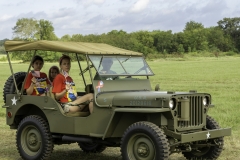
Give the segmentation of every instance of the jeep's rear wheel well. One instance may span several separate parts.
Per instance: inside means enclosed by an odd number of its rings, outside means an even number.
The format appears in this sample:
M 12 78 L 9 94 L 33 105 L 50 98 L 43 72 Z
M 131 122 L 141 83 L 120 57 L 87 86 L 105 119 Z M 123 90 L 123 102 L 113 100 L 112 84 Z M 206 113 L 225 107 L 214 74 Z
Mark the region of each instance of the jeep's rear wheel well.
M 13 126 L 12 124 L 12 129 L 14 125 L 15 127 L 14 128 L 16 129 L 21 121 L 26 117 L 30 115 L 36 115 L 40 116 L 48 122 L 47 118 L 42 110 L 38 107 L 32 104 L 28 104 L 23 106 L 17 111 L 15 118 L 14 119 L 14 124 Z

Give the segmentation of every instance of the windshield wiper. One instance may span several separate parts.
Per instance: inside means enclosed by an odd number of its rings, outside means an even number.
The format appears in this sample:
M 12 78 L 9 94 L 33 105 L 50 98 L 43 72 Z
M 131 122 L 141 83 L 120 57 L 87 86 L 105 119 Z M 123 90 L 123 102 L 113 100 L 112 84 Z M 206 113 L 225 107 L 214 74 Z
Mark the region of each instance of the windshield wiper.
M 79 74 L 80 76 L 84 74 L 88 69 L 88 67 L 87 67 L 80 73 Z M 90 64 L 89 69 L 93 68 L 93 65 L 91 65 Z
M 134 74 L 137 74 L 141 71 L 147 68 L 147 65 L 144 65 L 144 66 L 135 72 Z
M 130 59 L 131 57 L 130 55 L 128 59 L 127 57 L 124 61 L 120 62 L 123 63 Z

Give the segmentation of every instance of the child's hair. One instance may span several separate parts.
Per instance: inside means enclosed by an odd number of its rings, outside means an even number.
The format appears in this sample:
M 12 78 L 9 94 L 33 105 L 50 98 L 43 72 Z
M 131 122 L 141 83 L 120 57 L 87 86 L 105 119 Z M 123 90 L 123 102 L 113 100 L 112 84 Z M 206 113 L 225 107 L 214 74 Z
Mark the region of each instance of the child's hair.
M 69 59 L 67 60 L 71 61 L 71 58 L 67 55 L 62 55 L 59 60 L 59 65 L 61 65 L 63 59 Z
M 60 71 L 58 67 L 57 66 L 53 66 L 51 67 L 50 68 L 48 74 L 49 79 L 52 83 L 53 79 L 53 77 L 51 75 L 51 70 L 54 69 L 56 70 L 59 75 Z
M 35 55 L 32 60 L 31 65 L 33 65 L 35 61 L 39 60 L 43 62 L 44 64 L 44 61 L 42 57 L 38 55 Z

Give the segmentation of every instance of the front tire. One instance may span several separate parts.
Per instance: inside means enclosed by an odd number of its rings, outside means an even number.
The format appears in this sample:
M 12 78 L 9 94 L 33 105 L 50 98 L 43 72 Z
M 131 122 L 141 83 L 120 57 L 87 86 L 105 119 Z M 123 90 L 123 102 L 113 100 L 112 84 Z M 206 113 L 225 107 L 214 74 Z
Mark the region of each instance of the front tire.
M 17 149 L 20 155 L 23 159 L 30 160 L 44 160 L 48 158 L 52 152 L 53 148 L 53 146 L 52 137 L 47 123 L 42 117 L 35 115 L 25 117 L 20 123 L 16 134 L 16 141 Z
M 194 150 L 190 152 L 183 152 L 183 155 L 188 159 L 209 159 L 213 160 L 217 159 L 220 155 L 223 149 L 224 141 L 223 137 L 219 137 L 221 138 L 212 139 L 208 140 L 208 144 L 210 142 L 212 144 L 218 143 L 220 145 L 217 145 L 209 147 L 198 148 L 198 150 L 196 151 Z M 210 130 L 215 129 L 220 129 L 219 125 L 218 124 L 212 117 L 208 116 L 207 117 L 206 124 L 206 128 Z M 203 144 L 207 142 L 202 142 Z M 200 141 L 199 143 L 201 143 Z
M 137 122 L 128 127 L 124 134 L 123 135 L 121 142 L 121 150 L 122 156 L 124 160 L 167 160 L 169 157 L 170 152 L 169 151 L 169 144 L 167 139 L 163 132 L 159 127 L 152 123 L 148 122 Z

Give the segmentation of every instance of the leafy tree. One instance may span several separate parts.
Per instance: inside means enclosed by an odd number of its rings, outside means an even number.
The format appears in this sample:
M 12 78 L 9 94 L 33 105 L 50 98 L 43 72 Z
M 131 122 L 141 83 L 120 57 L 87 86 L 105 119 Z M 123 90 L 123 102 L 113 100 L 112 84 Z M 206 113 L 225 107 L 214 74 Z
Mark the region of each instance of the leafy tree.
M 5 42 L 6 41 L 10 39 L 2 39 L 4 40 L 0 40 L 0 46 L 3 46 Z
M 84 36 L 80 34 L 76 34 L 72 35 L 71 41 L 75 41 L 78 42 L 83 41 Z
M 234 18 L 224 18 L 224 19 L 217 22 L 219 27 L 224 31 L 225 35 L 230 35 L 232 39 L 236 49 L 239 51 L 240 51 L 240 17 L 236 17 Z
M 135 52 L 136 51 L 143 53 L 144 53 L 145 56 L 147 56 L 147 54 L 155 52 L 154 51 L 153 47 L 154 45 L 154 38 L 152 33 L 147 31 L 137 31 L 139 32 L 134 32 L 129 35 L 132 37 L 132 38 L 137 40 L 137 43 L 135 43 L 136 48 Z
M 183 31 L 185 32 L 186 31 L 192 31 L 196 29 L 204 29 L 204 27 L 202 23 L 200 23 L 193 21 L 189 21 L 191 22 L 187 22 Z
M 135 36 L 137 40 L 145 46 L 150 48 L 153 47 L 154 41 L 154 39 L 150 32 L 146 31 L 140 31 L 133 33 L 133 36 Z
M 56 40 L 57 38 L 54 32 L 54 27 L 52 26 L 52 22 L 51 22 L 47 20 L 42 19 L 40 20 L 39 20 L 37 25 L 38 27 L 38 31 L 35 36 L 36 37 L 38 38 L 36 39 L 43 40 Z
M 185 45 L 186 41 L 185 43 L 185 36 L 183 32 L 177 32 L 179 33 L 174 33 L 173 36 L 172 45 L 170 53 L 173 53 L 178 51 L 179 44 L 182 44 L 184 48 L 185 52 L 187 50 L 188 46 Z
M 184 29 L 184 33 L 186 31 L 192 31 L 198 29 L 204 29 L 204 27 L 202 23 L 200 23 L 193 21 L 189 21 L 191 22 L 187 22 Z
M 172 31 L 170 30 L 168 31 L 153 31 L 154 35 L 154 46 L 156 47 L 157 51 L 163 53 L 164 51 L 167 52 L 171 52 L 172 42 L 173 38 Z
M 54 33 L 54 27 L 53 27 L 51 22 L 43 19 L 39 20 L 39 21 L 32 18 L 23 18 L 18 20 L 13 28 L 14 39 L 22 40 L 26 40 L 30 41 L 35 40 L 56 40 L 57 38 L 55 34 Z
M 183 54 L 185 52 L 184 48 L 182 44 L 179 44 L 178 49 L 178 53 Z
M 192 51 L 199 50 L 204 50 L 208 48 L 206 45 L 207 45 L 207 33 L 205 29 L 203 27 L 203 29 L 201 28 L 197 28 L 199 29 L 194 29 L 189 31 L 188 29 L 188 31 L 184 31 L 184 43 L 182 44 L 186 45 L 184 47 L 186 51 L 189 48 L 187 47 L 191 47 Z
M 17 21 L 15 26 L 11 29 L 13 29 L 13 32 L 14 36 L 12 37 L 24 40 L 28 40 L 35 39 L 35 34 L 39 31 L 38 22 L 38 21 L 32 18 L 21 18 L 23 19 L 18 19 L 18 21 Z
M 6 53 L 4 47 L 5 46 L 3 46 L 5 41 L 9 39 L 2 39 L 4 40 L 0 40 L 0 54 L 5 54 Z
M 0 54 L 4 54 L 5 52 L 4 51 L 4 47 L 2 46 L 0 46 Z
M 211 50 L 218 50 L 226 52 L 226 51 L 233 50 L 234 46 L 231 38 L 230 35 L 225 35 L 223 31 L 223 30 L 218 27 L 211 27 L 206 29 L 207 33 L 207 39 L 210 51 Z
M 59 39 L 62 41 L 70 41 L 71 40 L 71 36 L 67 34 L 63 36 Z
M 240 29 L 240 17 L 237 17 L 233 18 L 224 18 L 224 19 L 217 22 L 219 27 L 226 33 L 224 34 L 228 34 L 232 35 L 239 31 Z

